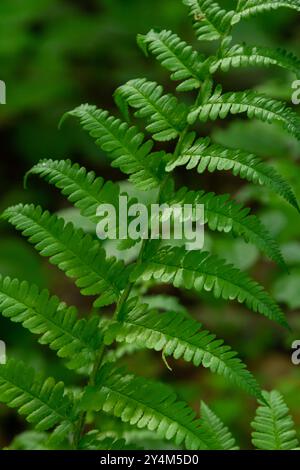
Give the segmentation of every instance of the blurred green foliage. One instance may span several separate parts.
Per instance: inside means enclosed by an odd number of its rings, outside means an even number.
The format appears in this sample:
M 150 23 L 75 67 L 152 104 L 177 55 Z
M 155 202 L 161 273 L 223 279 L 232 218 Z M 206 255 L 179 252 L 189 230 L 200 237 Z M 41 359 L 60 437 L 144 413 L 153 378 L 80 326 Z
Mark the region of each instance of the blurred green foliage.
M 24 173 L 41 158 L 70 158 L 84 163 L 105 177 L 117 180 L 122 176 L 108 167 L 105 158 L 88 137 L 70 122 L 58 131 L 58 122 L 63 113 L 86 101 L 114 110 L 112 95 L 115 88 L 128 79 L 145 76 L 166 85 L 167 73 L 154 61 L 145 59 L 135 43 L 137 33 L 145 33 L 152 27 L 172 29 L 204 51 L 209 46 L 197 44 L 186 19 L 186 10 L 180 1 L 169 0 L 0 0 L 0 48 L 1 78 L 7 85 L 7 104 L 0 107 L 0 128 L 2 148 L 1 169 L 1 210 L 10 204 L 35 200 L 54 210 L 65 209 L 55 192 L 36 180 L 30 181 L 25 201 L 21 183 Z M 295 211 L 268 191 L 240 183 L 228 175 L 206 173 L 202 176 L 182 173 L 178 177 L 181 183 L 222 193 L 229 191 L 254 208 L 280 242 L 291 273 L 282 273 L 272 264 L 261 258 L 252 246 L 236 241 L 234 250 L 229 252 L 227 238 L 220 236 L 207 239 L 210 249 L 244 269 L 251 269 L 253 275 L 265 285 L 285 308 L 293 330 L 290 336 L 239 306 L 211 300 L 208 295 L 200 299 L 188 295 L 180 300 L 210 329 L 223 338 L 244 356 L 264 387 L 282 390 L 300 429 L 300 411 L 299 402 L 300 368 L 292 365 L 290 358 L 292 340 L 300 337 L 300 224 Z M 220 378 L 180 363 L 174 366 L 177 379 L 166 367 L 158 354 L 138 353 L 125 361 L 143 374 L 172 382 L 181 396 L 197 406 L 200 397 L 214 405 L 214 409 L 239 437 L 242 446 L 249 446 L 249 423 L 254 413 L 255 403 L 230 387 Z M 232 147 L 243 148 L 270 160 L 291 183 L 300 200 L 300 185 L 299 168 L 300 146 L 279 129 L 255 122 L 232 119 L 232 122 L 214 124 L 213 134 L 216 141 Z M 0 273 L 27 280 L 49 288 L 74 304 L 80 302 L 77 292 L 58 271 L 39 258 L 31 247 L 2 225 L 0 248 Z M 265 14 L 241 24 L 236 31 L 236 41 L 284 47 L 300 56 L 300 32 L 297 15 L 286 11 Z M 19 328 L 0 318 L 0 337 L 7 342 L 8 354 L 21 357 L 35 366 L 68 382 L 68 374 L 49 352 L 37 345 Z M 264 70 L 251 68 L 235 71 L 220 77 L 225 89 L 243 89 L 254 86 L 274 97 L 290 100 L 293 77 L 275 69 Z M 0 446 L 6 445 L 24 426 L 23 421 L 12 412 L 0 406 Z M 221 3 L 229 6 L 236 2 L 228 0 Z M 91 306 L 80 304 L 83 312 Z M 268 209 L 260 209 L 266 201 Z M 173 289 L 168 294 L 177 294 Z

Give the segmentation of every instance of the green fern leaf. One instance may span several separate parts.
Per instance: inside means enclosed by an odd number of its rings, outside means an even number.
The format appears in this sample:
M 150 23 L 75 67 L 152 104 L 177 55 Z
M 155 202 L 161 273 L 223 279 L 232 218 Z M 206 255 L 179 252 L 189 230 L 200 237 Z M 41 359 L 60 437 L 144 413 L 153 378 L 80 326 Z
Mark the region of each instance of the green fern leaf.
M 80 229 L 75 229 L 71 223 L 65 223 L 63 219 L 51 214 L 47 211 L 42 211 L 41 207 L 32 205 L 24 205 L 20 204 L 6 210 L 2 217 L 6 219 L 26 236 L 39 252 L 43 256 L 49 257 L 50 262 L 66 273 L 68 277 L 76 279 L 76 285 L 80 288 L 83 295 L 101 295 L 93 304 L 97 307 L 114 303 L 120 295 L 121 291 L 125 288 L 128 277 L 128 271 L 125 267 L 124 263 L 113 258 L 106 258 L 105 252 L 98 241 L 92 239 L 91 235 L 87 235 Z
M 141 279 L 146 281 L 153 279 L 158 282 L 171 283 L 176 287 L 183 287 L 187 289 L 194 289 L 198 292 L 205 291 L 211 291 L 216 298 L 222 298 L 226 300 L 236 300 L 241 303 L 245 303 L 247 307 L 255 312 L 258 312 L 286 327 L 287 323 L 284 314 L 273 300 L 264 290 L 261 285 L 251 279 L 244 273 L 215 256 L 208 254 L 210 253 L 199 251 L 191 251 L 187 252 L 183 247 L 166 247 L 162 248 L 157 251 L 155 246 L 150 246 L 143 262 L 134 269 L 131 276 L 132 280 Z
M 127 444 L 124 439 L 118 439 L 111 437 L 106 437 L 97 430 L 94 430 L 87 433 L 80 441 L 78 446 L 79 450 L 111 450 L 118 451 L 139 450 L 137 447 L 131 444 Z
M 35 374 L 33 370 L 22 362 L 18 362 L 14 360 L 10 360 L 7 364 L 0 366 L 0 401 L 12 408 L 17 408 L 19 413 L 25 416 L 28 422 L 33 424 L 38 431 L 44 431 L 53 428 L 59 424 L 65 423 L 69 432 L 71 431 L 76 417 L 73 404 L 70 397 L 65 392 L 63 382 L 55 383 L 54 379 L 49 378 L 45 381 Z
M 238 11 L 234 17 L 233 22 L 235 23 L 239 21 L 244 18 L 248 18 L 263 12 L 267 12 L 273 10 L 284 7 L 300 11 L 300 7 L 299 0 L 240 0 L 239 5 Z
M 200 427 L 200 420 L 195 418 L 195 413 L 183 402 L 178 402 L 175 394 L 165 385 L 124 373 L 120 371 L 111 370 L 111 364 L 102 367 L 98 374 L 95 387 L 87 387 L 81 403 L 82 408 L 89 410 L 102 411 L 112 414 L 124 422 L 136 426 L 140 429 L 146 428 L 157 433 L 160 438 L 174 441 L 177 446 L 184 444 L 188 450 L 209 449 L 211 444 Z
M 226 73 L 231 67 L 235 68 L 253 66 L 268 66 L 275 65 L 285 69 L 295 74 L 297 77 L 300 76 L 300 60 L 291 53 L 288 52 L 283 49 L 274 49 L 265 47 L 257 46 L 234 45 L 232 48 L 225 52 L 221 58 L 217 58 L 210 63 L 210 72 L 214 73 L 219 69 Z
M 222 95 L 219 87 L 215 94 L 204 104 L 191 111 L 188 118 L 189 122 L 193 124 L 198 117 L 203 122 L 210 120 L 215 120 L 218 118 L 225 119 L 230 113 L 233 114 L 247 113 L 248 118 L 255 118 L 268 123 L 280 122 L 289 133 L 300 140 L 300 118 L 296 113 L 283 102 L 271 99 L 266 96 L 250 90 L 242 92 L 230 92 Z
M 275 169 L 265 163 L 258 157 L 242 150 L 229 148 L 219 145 L 210 143 L 210 139 L 206 138 L 200 138 L 192 145 L 189 144 L 183 148 L 179 156 L 175 156 L 170 160 L 166 166 L 166 171 L 169 172 L 180 166 L 185 166 L 189 171 L 195 168 L 200 175 L 207 170 L 211 173 L 215 171 L 227 171 L 231 170 L 233 174 L 255 184 L 265 185 L 283 197 L 293 206 L 299 211 L 299 206 L 294 193 L 287 181 L 278 174 Z
M 124 321 L 120 322 L 116 321 L 111 323 L 105 333 L 105 344 L 110 345 L 114 341 L 131 344 L 150 349 L 163 352 L 164 356 L 172 356 L 176 359 L 183 359 L 188 362 L 192 362 L 197 368 L 200 364 L 214 372 L 224 376 L 231 382 L 257 397 L 261 396 L 260 388 L 251 374 L 233 351 L 220 340 L 216 339 L 214 335 L 203 329 L 200 323 L 177 312 L 171 312 L 161 313 L 156 310 L 149 310 L 147 305 L 137 305 L 137 299 L 132 299 L 124 308 Z
M 158 141 L 168 141 L 176 138 L 183 130 L 186 126 L 186 119 L 188 111 L 187 107 L 184 103 L 179 104 L 177 98 L 171 94 L 163 95 L 163 87 L 154 82 L 150 82 L 144 79 L 139 79 L 131 80 L 124 85 L 118 88 L 115 95 L 118 103 L 125 103 L 137 110 L 134 115 L 139 118 L 147 118 L 151 123 L 146 127 L 147 131 L 153 134 L 153 138 Z
M 232 231 L 234 235 L 242 236 L 246 242 L 251 242 L 261 250 L 281 267 L 286 270 L 286 266 L 278 245 L 265 227 L 255 215 L 249 215 L 250 209 L 243 206 L 230 199 L 230 195 L 216 195 L 213 193 L 206 193 L 203 191 L 188 191 L 187 188 L 182 187 L 168 203 L 170 206 L 190 204 L 193 208 L 197 204 L 204 204 L 204 221 L 211 230 L 228 233 Z
M 219 4 L 212 0 L 183 0 L 184 4 L 190 7 L 191 13 L 194 19 L 194 26 L 198 40 L 217 40 L 230 31 L 233 18 L 235 16 L 235 12 L 222 9 Z
M 161 177 L 160 166 L 164 156 L 164 152 L 151 153 L 153 146 L 153 141 L 148 141 L 144 142 L 144 135 L 135 127 L 130 127 L 124 122 L 112 116 L 110 116 L 108 112 L 87 104 L 80 106 L 72 111 L 68 112 L 67 115 L 79 118 L 82 126 L 90 135 L 96 139 L 96 144 L 112 158 L 112 166 L 119 168 L 126 174 L 130 175 L 129 180 L 133 182 L 138 188 L 143 190 L 158 187 L 161 182 Z
M 134 199 L 130 199 L 126 193 L 120 191 L 119 185 L 110 181 L 104 182 L 103 178 L 95 176 L 93 171 L 88 172 L 84 167 L 80 167 L 77 163 L 73 164 L 70 160 L 61 160 L 57 161 L 49 160 L 42 160 L 26 174 L 25 182 L 30 174 L 36 174 L 46 179 L 50 184 L 54 184 L 71 203 L 80 210 L 81 215 L 88 218 L 92 222 L 97 224 L 100 218 L 97 214 L 98 207 L 102 204 L 110 204 L 115 208 L 116 214 L 116 235 L 119 235 L 118 225 L 119 217 L 119 198 L 122 194 L 128 197 L 128 207 L 137 201 Z
M 92 364 L 95 360 L 96 353 L 100 346 L 102 339 L 98 328 L 99 318 L 95 317 L 88 319 L 77 319 L 77 312 L 75 307 L 68 307 L 55 296 L 50 297 L 48 290 L 41 291 L 34 285 L 30 285 L 25 281 L 21 282 L 18 280 L 0 276 L 0 310 L 4 316 L 14 322 L 20 323 L 33 334 L 42 335 L 38 342 L 49 345 L 51 349 L 57 351 L 58 356 L 69 360 L 68 366 L 73 369 L 77 369 Z
M 203 401 L 200 406 L 201 414 L 201 426 L 205 433 L 210 436 L 212 440 L 215 440 L 215 448 L 219 450 L 239 450 L 239 448 L 236 444 L 234 439 L 228 429 L 222 422 Z
M 177 35 L 165 30 L 158 32 L 152 30 L 146 35 L 138 35 L 138 43 L 143 50 L 147 53 L 149 51 L 155 55 L 165 68 L 171 72 L 171 80 L 184 82 L 177 86 L 177 91 L 189 91 L 200 87 L 203 76 L 202 69 L 204 60 L 204 56 L 195 51 L 185 42 L 180 39 Z
M 75 205 L 80 211 L 81 215 L 90 219 L 93 223 L 97 223 L 100 219 L 97 215 L 97 209 L 100 204 L 111 204 L 118 209 L 120 190 L 119 185 L 110 181 L 106 182 L 101 177 L 97 177 L 93 171 L 88 172 L 84 167 L 80 167 L 77 163 L 73 164 L 70 160 L 42 160 L 26 174 L 25 183 L 30 175 L 35 174 L 45 178 L 47 182 L 56 186 L 69 201 Z
M 254 430 L 252 433 L 252 442 L 258 449 L 267 450 L 293 450 L 299 446 L 299 442 L 297 438 L 293 420 L 289 413 L 289 410 L 280 393 L 276 391 L 272 391 L 270 392 L 263 392 L 263 395 L 265 402 L 261 402 L 261 406 L 258 407 L 255 418 L 251 425 Z

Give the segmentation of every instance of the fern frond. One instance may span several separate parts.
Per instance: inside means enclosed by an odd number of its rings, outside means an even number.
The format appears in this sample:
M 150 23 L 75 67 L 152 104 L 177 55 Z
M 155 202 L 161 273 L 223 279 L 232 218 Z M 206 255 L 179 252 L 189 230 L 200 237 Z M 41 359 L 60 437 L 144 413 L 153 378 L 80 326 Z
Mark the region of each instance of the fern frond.
M 173 441 L 178 446 L 182 444 L 189 450 L 210 449 L 210 443 L 205 434 L 200 427 L 200 420 L 195 418 L 195 413 L 183 402 L 179 402 L 174 392 L 165 385 L 119 371 L 112 370 L 109 364 L 102 367 L 98 374 L 95 387 L 87 387 L 82 400 L 82 408 L 89 410 L 102 411 L 113 415 L 125 422 L 138 427 L 139 429 L 146 428 L 157 433 L 160 438 Z
M 167 283 L 171 283 L 176 287 L 182 287 L 188 289 L 194 289 L 198 292 L 205 290 L 213 293 L 214 297 L 233 300 L 243 303 L 254 312 L 258 312 L 286 327 L 287 323 L 284 314 L 270 296 L 264 291 L 263 287 L 249 277 L 243 272 L 213 255 L 206 252 L 194 251 L 187 251 L 182 247 L 164 247 L 158 250 L 150 246 L 143 262 L 134 269 L 131 276 L 132 280 L 141 279 L 146 281 L 153 279 L 159 282 Z
M 25 181 L 32 174 L 38 175 L 43 178 L 49 183 L 55 185 L 70 202 L 79 209 L 82 216 L 89 218 L 92 222 L 97 223 L 99 219 L 96 214 L 98 206 L 102 204 L 112 204 L 117 210 L 119 202 L 120 188 L 118 184 L 110 181 L 105 182 L 103 178 L 97 177 L 93 171 L 87 171 L 84 167 L 80 167 L 77 163 L 73 164 L 70 160 L 52 160 L 42 160 L 37 164 L 26 174 Z
M 299 446 L 299 442 L 297 438 L 293 420 L 290 415 L 289 410 L 283 399 L 282 395 L 276 391 L 269 392 L 263 392 L 263 395 L 265 402 L 261 402 L 256 412 L 256 416 L 251 425 L 254 430 L 252 433 L 252 442 L 258 449 L 267 450 L 291 450 L 295 449 Z
M 176 167 L 183 166 L 189 170 L 196 169 L 199 174 L 203 173 L 207 170 L 211 173 L 215 171 L 232 171 L 233 175 L 244 179 L 255 184 L 265 185 L 283 197 L 293 206 L 299 211 L 299 206 L 294 193 L 287 181 L 278 174 L 276 170 L 269 165 L 264 163 L 259 157 L 239 149 L 228 148 L 221 145 L 210 143 L 210 139 L 204 138 L 200 138 L 191 146 L 184 147 L 179 156 L 175 156 L 169 160 L 166 166 L 166 172 L 173 171 Z
M 203 402 L 201 402 L 200 410 L 201 412 L 201 426 L 205 433 L 210 436 L 211 440 L 215 440 L 215 448 L 221 450 L 239 450 L 239 447 L 236 445 L 235 440 L 229 430 L 208 406 Z
M 55 427 L 59 424 L 64 423 L 65 430 L 71 431 L 76 417 L 74 410 L 74 406 L 69 395 L 66 395 L 63 382 L 55 383 L 54 378 L 49 378 L 44 381 L 41 377 L 35 375 L 34 371 L 24 363 L 13 360 L 9 360 L 8 364 L 0 366 L 0 401 L 10 407 L 18 409 L 18 413 L 25 416 L 27 421 L 35 426 L 38 431 L 45 431 Z
M 197 367 L 201 365 L 209 369 L 214 373 L 222 375 L 233 384 L 239 386 L 247 392 L 257 397 L 262 395 L 258 384 L 234 351 L 221 340 L 216 339 L 215 335 L 203 329 L 200 323 L 177 312 L 171 312 L 161 313 L 156 310 L 149 310 L 147 305 L 139 305 L 134 298 L 124 308 L 124 322 L 115 321 L 110 324 L 105 333 L 105 344 L 110 345 L 114 341 L 136 345 L 157 351 L 162 351 L 165 356 L 172 356 L 176 359 L 182 359 L 193 364 Z
M 79 443 L 78 450 L 110 450 L 119 451 L 138 450 L 138 448 L 132 444 L 127 444 L 124 439 L 119 439 L 111 437 L 106 437 L 97 430 L 93 430 L 88 432 L 87 434 L 83 436 Z
M 274 65 L 285 69 L 295 74 L 297 77 L 300 76 L 300 59 L 283 49 L 274 49 L 266 47 L 257 46 L 235 45 L 233 47 L 225 52 L 221 58 L 217 58 L 210 63 L 210 72 L 214 73 L 219 69 L 226 73 L 231 67 L 235 68 L 253 66 L 269 66 Z
M 204 56 L 193 50 L 193 48 L 170 31 L 165 30 L 158 32 L 151 30 L 147 35 L 138 35 L 138 43 L 146 54 L 150 51 L 165 68 L 171 72 L 171 80 L 184 82 L 177 86 L 177 91 L 189 91 L 200 87 L 203 76 L 202 69 L 204 60 Z
M 210 120 L 215 120 L 218 118 L 225 119 L 230 113 L 233 114 L 247 113 L 248 118 L 255 118 L 264 122 L 271 123 L 280 122 L 289 133 L 300 140 L 300 118 L 297 113 L 280 101 L 272 99 L 266 96 L 250 90 L 242 92 L 230 92 L 222 95 L 219 90 L 204 104 L 191 111 L 188 118 L 189 122 L 193 124 L 198 117 L 203 122 Z
M 144 135 L 134 126 L 130 127 L 124 122 L 119 119 L 112 116 L 106 111 L 87 104 L 84 104 L 67 113 L 67 115 L 79 118 L 82 126 L 96 140 L 96 144 L 113 160 L 112 166 L 118 168 L 123 172 L 129 176 L 129 180 L 138 188 L 143 190 L 158 187 L 161 181 L 160 166 L 165 152 L 159 152 L 151 153 L 153 146 L 153 142 L 149 140 L 144 142 Z
M 194 27 L 199 40 L 217 40 L 230 31 L 232 20 L 235 15 L 235 11 L 229 11 L 222 9 L 218 3 L 212 0 L 183 0 L 184 4 L 190 7 L 191 13 L 194 19 Z
M 20 323 L 33 334 L 41 335 L 39 342 L 45 345 L 49 345 L 51 349 L 57 351 L 58 356 L 64 358 L 68 358 L 68 366 L 73 369 L 77 369 L 92 364 L 95 360 L 96 353 L 100 346 L 102 339 L 98 328 L 99 318 L 97 317 L 90 318 L 89 320 L 83 319 L 78 320 L 77 311 L 75 307 L 68 307 L 55 296 L 51 297 L 46 289 L 40 292 L 36 285 L 30 285 L 25 281 L 21 282 L 17 279 L 4 278 L 0 275 L 0 310 L 3 316 L 14 322 Z
M 83 295 L 99 296 L 93 305 L 97 307 L 110 304 L 115 302 L 126 285 L 128 273 L 124 263 L 113 258 L 107 258 L 104 250 L 98 241 L 94 240 L 80 229 L 75 229 L 72 223 L 65 223 L 64 219 L 51 214 L 47 211 L 42 211 L 41 207 L 32 205 L 24 205 L 20 204 L 6 210 L 2 216 L 26 236 L 42 256 L 49 257 L 50 262 L 66 273 L 68 277 L 76 279 L 76 285 L 80 288 Z
M 245 19 L 263 12 L 267 12 L 273 10 L 278 9 L 282 7 L 293 9 L 300 12 L 300 7 L 299 0 L 241 0 L 239 3 L 239 7 L 237 12 L 233 20 L 235 23 L 245 18 Z
M 251 242 L 256 246 L 271 259 L 284 269 L 287 269 L 278 245 L 265 227 L 255 215 L 249 215 L 250 209 L 230 199 L 230 195 L 217 195 L 214 193 L 206 193 L 203 191 L 189 191 L 183 186 L 168 203 L 171 206 L 189 204 L 193 206 L 204 204 L 204 223 L 207 223 L 209 228 L 214 231 L 224 232 L 226 233 L 231 232 L 235 235 L 243 237 L 246 242 Z
M 176 138 L 183 130 L 186 126 L 186 119 L 188 111 L 187 107 L 184 103 L 179 104 L 177 98 L 170 94 L 164 95 L 162 86 L 154 82 L 150 82 L 143 78 L 131 80 L 124 85 L 118 88 L 115 94 L 118 103 L 125 103 L 137 110 L 134 115 L 139 118 L 146 118 L 150 123 L 145 129 L 152 134 L 154 139 L 158 141 L 168 141 Z

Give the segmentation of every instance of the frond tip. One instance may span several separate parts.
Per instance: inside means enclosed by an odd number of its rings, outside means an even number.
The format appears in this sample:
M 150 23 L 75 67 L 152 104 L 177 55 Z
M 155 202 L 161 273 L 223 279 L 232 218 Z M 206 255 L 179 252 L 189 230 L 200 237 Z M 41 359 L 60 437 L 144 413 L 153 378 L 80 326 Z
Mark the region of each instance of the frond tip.
M 179 103 L 176 97 L 170 94 L 163 94 L 163 87 L 155 82 L 150 82 L 143 78 L 131 80 L 117 89 L 115 95 L 118 103 L 124 108 L 128 105 L 136 109 L 135 116 L 139 118 L 146 118 L 149 123 L 146 128 L 153 136 L 156 141 L 168 141 L 177 138 L 186 126 L 186 119 L 188 111 L 188 107 L 184 103 Z
M 293 420 L 289 413 L 289 410 L 283 399 L 282 395 L 276 391 L 269 392 L 263 392 L 264 402 L 261 402 L 257 410 L 255 418 L 251 425 L 254 430 L 252 433 L 252 442 L 258 449 L 265 450 L 294 450 L 299 447 L 299 442 L 297 438 Z
M 230 31 L 235 12 L 233 10 L 229 11 L 222 9 L 218 3 L 213 0 L 183 0 L 183 3 L 190 7 L 191 13 L 194 19 L 194 26 L 198 40 L 217 40 Z

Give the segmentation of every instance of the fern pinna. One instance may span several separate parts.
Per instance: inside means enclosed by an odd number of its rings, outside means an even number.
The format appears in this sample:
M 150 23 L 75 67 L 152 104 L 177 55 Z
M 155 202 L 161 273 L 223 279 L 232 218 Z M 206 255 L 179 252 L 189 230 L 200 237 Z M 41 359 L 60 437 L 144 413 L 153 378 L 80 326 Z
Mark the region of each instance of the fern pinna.
M 166 385 L 133 375 L 118 365 L 119 357 L 144 348 L 159 351 L 168 367 L 167 356 L 186 361 L 224 376 L 233 387 L 240 387 L 260 402 L 253 424 L 253 445 L 260 449 L 295 449 L 298 443 L 288 409 L 278 391 L 262 392 L 259 384 L 235 352 L 174 302 L 162 312 L 157 306 L 161 299 L 145 295 L 148 285 L 165 283 L 200 294 L 206 291 L 216 298 L 243 303 L 250 310 L 288 328 L 288 322 L 284 314 L 263 287 L 245 273 L 209 252 L 188 250 L 183 246 L 167 245 L 160 240 L 120 240 L 119 253 L 134 245 L 139 249 L 136 258 L 130 263 L 108 256 L 105 243 L 39 206 L 21 204 L 6 209 L 2 216 L 26 237 L 43 256 L 74 280 L 82 295 L 94 297 L 94 314 L 87 318 L 79 318 L 76 307 L 69 306 L 45 290 L 41 291 L 26 281 L 0 277 L 0 310 L 4 317 L 21 324 L 65 361 L 65 365 L 86 378 L 86 386 L 73 392 L 51 378 L 44 379 L 22 363 L 12 359 L 0 367 L 0 401 L 18 410 L 37 429 L 17 437 L 11 448 L 19 442 L 26 448 L 129 449 L 138 447 L 139 433 L 135 433 L 136 443 L 126 437 L 125 426 L 148 430 L 164 443 L 170 439 L 176 447 L 194 450 L 211 449 L 238 449 L 230 432 L 206 404 L 201 404 L 200 417 Z M 193 105 L 163 90 L 162 86 L 145 78 L 133 79 L 116 90 L 115 99 L 123 117 L 116 117 L 97 107 L 85 104 L 65 114 L 76 118 L 110 159 L 112 165 L 127 175 L 130 183 L 141 191 L 155 190 L 156 202 L 181 205 L 198 202 L 205 205 L 205 222 L 210 230 L 233 234 L 256 246 L 273 261 L 285 269 L 285 263 L 277 244 L 261 221 L 246 208 L 226 195 L 194 191 L 176 186 L 176 168 L 183 167 L 196 173 L 227 171 L 255 184 L 264 185 L 282 197 L 299 212 L 297 200 L 288 182 L 274 169 L 258 157 L 241 149 L 226 148 L 197 135 L 197 124 L 242 113 L 270 124 L 278 124 L 295 137 L 300 139 L 300 117 L 285 104 L 251 90 L 224 93 L 215 79 L 215 72 L 239 67 L 276 65 L 300 76 L 300 61 L 289 52 L 252 45 L 232 44 L 232 30 L 237 23 L 261 12 L 283 7 L 300 10 L 300 1 L 239 0 L 235 10 L 226 11 L 212 0 L 184 0 L 193 18 L 196 35 L 200 41 L 219 41 L 214 56 L 204 56 L 171 31 L 152 31 L 138 37 L 138 44 L 146 55 L 152 55 L 169 71 L 179 93 L 197 93 Z M 42 160 L 25 176 L 38 175 L 57 188 L 93 224 L 98 222 L 97 207 L 104 203 L 112 204 L 118 212 L 118 195 L 127 193 L 118 184 L 102 178 L 70 161 Z M 125 427 L 113 428 L 108 437 L 95 418 L 98 412 L 109 414 L 123 422 Z M 131 108 L 135 118 L 145 121 L 145 133 L 131 123 Z M 98 309 L 114 305 L 113 318 Z M 161 150 L 161 142 L 169 146 L 170 151 Z M 88 412 L 89 432 L 86 426 Z

